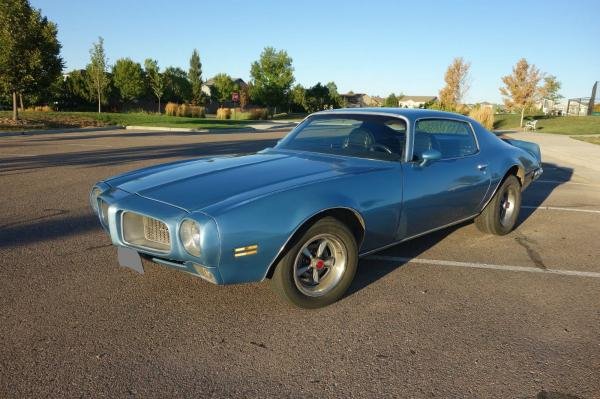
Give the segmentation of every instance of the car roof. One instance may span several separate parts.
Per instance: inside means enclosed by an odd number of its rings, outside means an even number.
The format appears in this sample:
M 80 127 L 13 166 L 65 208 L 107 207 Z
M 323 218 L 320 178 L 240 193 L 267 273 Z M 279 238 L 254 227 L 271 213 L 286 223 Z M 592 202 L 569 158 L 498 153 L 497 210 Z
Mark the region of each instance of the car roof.
M 366 107 L 364 108 L 345 108 L 323 111 L 312 114 L 312 115 L 339 114 L 386 114 L 403 116 L 410 120 L 414 120 L 422 118 L 448 118 L 464 120 L 471 123 L 471 119 L 460 114 L 456 113 L 435 110 L 425 109 L 394 108 L 386 107 Z

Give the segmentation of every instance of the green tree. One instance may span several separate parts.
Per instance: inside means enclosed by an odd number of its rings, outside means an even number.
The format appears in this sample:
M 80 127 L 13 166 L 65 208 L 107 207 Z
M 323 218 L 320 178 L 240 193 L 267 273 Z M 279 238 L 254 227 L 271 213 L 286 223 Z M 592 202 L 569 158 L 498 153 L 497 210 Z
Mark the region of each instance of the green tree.
M 18 120 L 17 99 L 18 93 L 38 91 L 49 88 L 62 71 L 63 62 L 60 56 L 60 50 L 61 46 L 57 39 L 57 29 L 55 24 L 42 15 L 40 10 L 33 9 L 27 0 L 3 0 L 0 7 L 0 90 L 11 93 L 13 102 L 13 119 Z
M 392 93 L 387 97 L 386 98 L 384 104 L 385 107 L 399 107 L 399 100 L 397 96 L 393 93 Z
M 308 112 L 314 112 L 326 109 L 329 104 L 330 96 L 329 89 L 325 86 L 323 86 L 320 82 L 305 91 L 305 107 Z
M 54 99 L 58 104 L 59 108 L 64 109 L 85 109 L 91 106 L 93 107 L 94 96 L 94 92 L 90 90 L 87 74 L 86 70 L 75 70 L 66 74 L 64 78 L 62 76 L 57 79 L 53 86 L 53 91 L 52 95 Z
M 272 47 L 266 47 L 261 54 L 259 60 L 252 63 L 250 73 L 252 78 L 253 88 L 251 95 L 256 101 L 265 105 L 280 107 L 287 103 L 289 92 L 294 81 L 292 60 L 284 50 L 277 51 Z
M 523 122 L 525 110 L 532 107 L 539 97 L 540 91 L 538 85 L 543 75 L 536 66 L 528 63 L 526 59 L 521 58 L 513 68 L 512 74 L 501 78 L 505 86 L 500 88 L 500 92 L 505 97 L 504 101 L 506 106 L 510 109 L 521 110 L 520 126 L 523 127 Z
M 112 70 L 112 76 L 115 87 L 118 90 L 121 100 L 125 103 L 129 102 L 138 98 L 145 93 L 145 85 L 143 71 L 140 64 L 128 58 L 122 58 L 117 60 Z
M 107 67 L 108 61 L 104 51 L 103 38 L 99 37 L 97 43 L 93 43 L 92 47 L 90 50 L 90 63 L 87 65 L 86 69 L 90 87 L 93 89 L 94 97 L 97 101 L 98 107 L 98 113 L 101 113 L 101 105 L 103 101 L 106 102 L 107 89 L 110 81 L 110 78 L 107 73 Z
M 213 79 L 213 85 L 211 88 L 211 96 L 213 99 L 221 104 L 231 100 L 232 93 L 234 90 L 234 83 L 232 78 L 228 74 L 222 73 L 218 73 Z
M 337 86 L 335 82 L 331 81 L 326 84 L 327 89 L 328 87 L 329 93 L 329 101 L 330 105 L 334 108 L 341 108 L 343 104 L 342 98 L 339 94 Z
M 239 94 L 240 102 L 240 107 L 242 111 L 244 111 L 250 100 L 249 86 L 247 85 L 243 85 L 240 89 L 240 96 Z
M 157 98 L 158 102 L 158 113 L 161 114 L 161 99 L 164 93 L 164 82 L 163 77 L 160 73 L 158 63 L 156 60 L 146 59 L 144 65 L 146 74 L 149 84 L 151 90 Z
M 306 103 L 306 90 L 301 84 L 297 84 L 292 88 L 290 97 L 291 103 L 291 109 L 296 112 L 306 112 L 305 101 Z
M 189 83 L 187 72 L 178 67 L 168 67 L 164 70 L 163 77 L 165 89 L 164 97 L 166 101 L 170 101 L 178 103 L 186 102 L 191 100 L 191 93 L 192 91 L 190 81 Z
M 190 59 L 190 65 L 188 73 L 188 79 L 191 85 L 191 99 L 192 103 L 196 104 L 200 104 L 203 102 L 202 83 L 202 66 L 199 54 L 197 49 L 194 49 L 192 55 Z
M 540 93 L 541 97 L 550 100 L 555 103 L 564 96 L 558 93 L 562 86 L 561 82 L 557 80 L 556 76 L 552 75 L 547 75 L 549 76 L 544 77 L 544 83 L 540 89 Z

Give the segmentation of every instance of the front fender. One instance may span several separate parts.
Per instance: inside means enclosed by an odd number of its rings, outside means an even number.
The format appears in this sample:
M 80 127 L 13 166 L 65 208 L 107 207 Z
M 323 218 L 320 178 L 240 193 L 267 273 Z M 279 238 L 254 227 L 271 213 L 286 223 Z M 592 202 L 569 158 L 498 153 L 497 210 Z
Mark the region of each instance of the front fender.
M 390 170 L 348 178 L 335 179 L 279 192 L 230 208 L 218 215 L 212 215 L 217 222 L 221 238 L 221 258 L 219 270 L 225 283 L 238 283 L 264 280 L 271 265 L 293 235 L 303 224 L 314 216 L 324 211 L 339 208 L 349 209 L 358 214 L 365 224 L 365 235 L 362 248 L 376 247 L 386 244 L 396 234 L 400 212 L 400 204 L 402 193 L 400 167 Z M 258 245 L 256 253 L 242 249 Z M 398 185 L 390 184 L 390 178 L 397 178 Z M 239 257 L 239 252 L 248 254 Z

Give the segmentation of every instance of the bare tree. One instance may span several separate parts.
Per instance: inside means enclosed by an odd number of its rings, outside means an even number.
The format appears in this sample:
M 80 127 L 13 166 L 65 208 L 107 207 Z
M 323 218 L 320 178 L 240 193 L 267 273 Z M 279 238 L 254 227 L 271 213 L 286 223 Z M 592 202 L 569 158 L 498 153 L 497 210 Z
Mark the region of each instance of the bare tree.
M 108 61 L 105 54 L 103 44 L 103 38 L 99 37 L 98 42 L 93 44 L 92 48 L 90 50 L 90 63 L 87 67 L 88 76 L 91 78 L 91 85 L 97 98 L 98 104 L 98 113 L 101 113 L 101 109 L 102 97 L 105 92 L 109 82 L 109 78 L 106 73 Z
M 520 126 L 523 127 L 523 122 L 525 110 L 532 107 L 540 96 L 540 89 L 538 85 L 543 76 L 539 69 L 534 65 L 528 63 L 526 59 L 521 58 L 513 68 L 512 74 L 501 78 L 505 86 L 500 88 L 501 94 L 506 97 L 504 100 L 505 105 L 510 109 L 517 109 L 521 111 Z
M 446 83 L 445 87 L 439 92 L 439 101 L 442 108 L 450 110 L 456 110 L 470 87 L 470 77 L 469 73 L 471 64 L 467 62 L 461 57 L 457 57 L 453 61 L 451 65 L 447 68 L 444 79 Z

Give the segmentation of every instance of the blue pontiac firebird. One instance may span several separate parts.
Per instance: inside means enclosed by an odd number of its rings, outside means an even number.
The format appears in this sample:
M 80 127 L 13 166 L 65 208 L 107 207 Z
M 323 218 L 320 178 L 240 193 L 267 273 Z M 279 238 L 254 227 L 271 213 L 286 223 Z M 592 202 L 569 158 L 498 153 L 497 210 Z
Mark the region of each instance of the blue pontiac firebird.
M 90 192 L 91 206 L 116 247 L 121 264 L 143 272 L 140 256 L 157 263 L 190 273 L 216 284 L 246 283 L 269 279 L 276 292 L 295 305 L 311 309 L 327 305 L 342 297 L 354 278 L 359 257 L 427 233 L 471 219 L 483 232 L 501 235 L 509 233 L 514 227 L 519 213 L 522 191 L 542 173 L 540 148 L 535 144 L 516 140 L 502 140 L 472 119 L 456 114 L 425 110 L 365 108 L 318 112 L 309 116 L 275 146 L 251 155 L 186 160 L 137 170 L 98 182 Z

